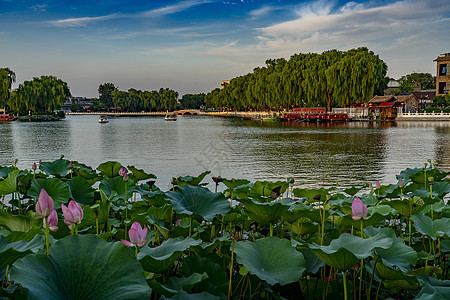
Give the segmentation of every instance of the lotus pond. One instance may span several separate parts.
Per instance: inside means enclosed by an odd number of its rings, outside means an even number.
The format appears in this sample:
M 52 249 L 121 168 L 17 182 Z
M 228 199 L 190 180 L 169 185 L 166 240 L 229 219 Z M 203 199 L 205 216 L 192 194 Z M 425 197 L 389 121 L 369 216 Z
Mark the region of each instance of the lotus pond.
M 163 191 L 155 185 L 156 176 L 138 168 L 111 161 L 100 164 L 96 169 L 81 163 L 62 159 L 36 163 L 28 170 L 10 166 L 0 167 L 0 267 L 0 299 L 352 299 L 450 299 L 450 279 L 448 263 L 450 248 L 450 210 L 445 198 L 450 192 L 449 173 L 441 171 L 429 160 L 423 168 L 407 169 L 397 175 L 397 182 L 387 185 L 376 182 L 344 189 L 339 187 L 315 189 L 293 188 L 294 178 L 273 182 L 212 177 L 215 184 L 208 188 L 203 180 L 215 174 L 205 172 L 197 176 L 173 177 L 171 190 Z

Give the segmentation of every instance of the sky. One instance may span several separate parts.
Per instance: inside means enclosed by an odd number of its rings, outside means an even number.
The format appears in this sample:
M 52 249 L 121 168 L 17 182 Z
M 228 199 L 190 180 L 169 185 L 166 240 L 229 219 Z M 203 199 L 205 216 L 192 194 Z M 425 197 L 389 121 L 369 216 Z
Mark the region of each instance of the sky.
M 246 74 L 263 65 L 268 58 L 288 58 L 295 53 L 321 52 L 332 49 L 345 50 L 366 46 L 388 64 L 388 76 L 395 78 L 414 72 L 427 72 L 436 75 L 436 63 L 432 61 L 441 53 L 450 53 L 450 0 L 357 0 L 353 1 L 249 0 L 216 1 L 212 0 L 123 1 L 79 0 L 73 1 L 51 0 L 34 1 L 20 0 L 0 0 L 0 67 L 8 67 L 15 72 L 17 80 L 13 87 L 33 78 L 45 75 L 54 75 L 68 83 L 73 96 L 98 97 L 98 85 L 109 82 L 124 91 L 132 88 L 146 90 L 173 89 L 181 95 L 192 93 L 207 93 L 220 86 L 221 81 Z

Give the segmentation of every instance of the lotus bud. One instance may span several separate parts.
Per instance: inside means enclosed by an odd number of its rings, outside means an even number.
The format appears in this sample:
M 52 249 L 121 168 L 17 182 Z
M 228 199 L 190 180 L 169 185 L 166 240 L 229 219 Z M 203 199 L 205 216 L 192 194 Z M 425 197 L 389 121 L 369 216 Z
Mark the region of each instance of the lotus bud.
M 123 176 L 123 180 L 126 181 L 128 181 L 129 178 L 128 173 L 125 173 Z
M 18 159 L 15 159 L 14 162 L 15 166 L 18 162 Z
M 19 188 L 22 184 L 23 183 L 19 180 L 17 184 L 17 185 Z
M 320 201 L 321 199 L 321 194 L 318 194 L 312 198 L 315 200 Z
M 180 226 L 181 222 L 181 219 L 179 219 L 175 221 L 175 226 Z
M 146 182 L 149 186 L 149 187 L 151 190 L 156 181 L 154 180 L 150 180 Z
M 138 222 L 134 222 L 131 227 L 129 231 L 129 235 L 130 241 L 124 240 L 122 238 L 121 242 L 125 245 L 130 247 L 135 246 L 140 247 L 144 246 L 147 242 L 145 239 L 146 237 L 148 228 L 147 227 L 141 228 L 140 224 Z
M 36 206 L 36 211 L 39 215 L 41 217 L 45 217 L 49 216 L 54 209 L 54 204 L 53 200 L 43 188 L 42 187 Z
M 42 163 L 42 160 L 40 158 L 39 160 L 39 165 L 43 164 Z
M 376 187 L 378 190 L 381 186 L 381 185 L 378 179 L 376 182 Z
M 352 205 L 352 210 L 351 215 L 353 220 L 356 221 L 360 220 L 362 218 L 367 219 L 366 217 L 368 213 L 367 207 L 366 206 L 359 198 L 355 197 L 353 202 Z
M 123 176 L 127 173 L 127 169 L 124 167 L 123 167 L 119 170 L 118 174 L 121 176 Z
M 294 178 L 291 178 L 289 182 L 289 185 L 292 186 L 293 186 L 295 182 Z
M 61 154 L 60 157 L 60 159 L 63 159 L 64 158 L 64 154 Z
M 32 170 L 35 171 L 37 168 L 37 166 L 35 162 L 34 162 L 32 166 Z
M 56 232 L 58 229 L 58 218 L 56 210 L 53 210 L 51 214 L 47 217 L 48 227 L 49 225 L 49 230 Z M 45 219 L 44 217 L 43 222 L 43 227 L 46 228 Z
M 402 181 L 401 179 L 398 184 L 398 185 L 401 189 L 405 186 L 404 185 Z
M 223 182 L 224 179 L 220 177 L 212 177 L 212 180 L 217 184 L 221 182 Z
M 72 199 L 69 203 L 68 207 L 66 207 L 63 203 L 61 206 L 64 217 L 64 222 L 67 226 L 71 226 L 74 224 L 80 224 L 83 217 L 83 211 L 81 207 L 78 203 L 73 200 Z
M 74 164 L 72 160 L 71 162 L 70 160 L 69 166 L 72 170 Z

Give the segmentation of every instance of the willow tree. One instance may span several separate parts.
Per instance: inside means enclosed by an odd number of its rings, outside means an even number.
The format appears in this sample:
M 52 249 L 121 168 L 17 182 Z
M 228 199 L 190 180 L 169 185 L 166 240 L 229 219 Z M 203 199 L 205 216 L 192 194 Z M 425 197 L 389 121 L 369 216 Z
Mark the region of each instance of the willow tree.
M 8 68 L 0 68 L 0 107 L 3 107 L 6 112 L 6 107 L 5 107 L 10 97 L 10 92 L 12 84 L 16 81 L 16 77 L 15 73 Z
M 15 101 L 15 105 L 16 109 L 24 108 L 29 111 L 36 112 L 34 111 L 43 112 L 51 112 L 61 107 L 64 103 L 71 96 L 69 87 L 66 82 L 54 76 L 42 76 L 39 78 L 35 77 L 32 81 L 26 81 L 19 85 Z

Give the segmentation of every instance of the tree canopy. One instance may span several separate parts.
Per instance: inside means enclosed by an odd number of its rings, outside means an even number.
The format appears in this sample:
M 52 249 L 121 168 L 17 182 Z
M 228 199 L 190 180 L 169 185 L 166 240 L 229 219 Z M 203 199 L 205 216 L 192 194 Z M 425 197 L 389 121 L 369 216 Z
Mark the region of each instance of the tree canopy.
M 205 104 L 205 96 L 204 92 L 199 94 L 184 94 L 180 102 L 181 107 L 185 109 L 198 109 Z
M 402 92 L 413 92 L 415 87 L 418 86 L 423 90 L 427 90 L 434 89 L 436 88 L 435 83 L 436 85 L 436 78 L 434 75 L 433 77 L 431 73 L 413 73 L 403 76 L 398 80 L 400 84 L 399 91 Z
M 346 51 L 331 50 L 321 53 L 295 54 L 288 60 L 283 58 L 266 60 L 266 66 L 255 68 L 252 73 L 234 78 L 222 89 L 216 89 L 205 95 L 205 102 L 208 107 L 225 108 L 236 110 L 249 109 L 276 109 L 298 107 L 308 107 L 327 106 L 327 108 L 347 106 L 354 103 L 360 103 L 371 98 L 376 94 L 381 95 L 386 87 L 388 81 L 386 76 L 387 70 L 387 64 L 371 51 L 366 48 L 359 48 Z
M 132 88 L 127 91 L 121 91 L 117 89 L 113 90 L 111 94 L 114 106 L 119 107 L 123 110 L 128 111 L 141 111 L 164 110 L 172 110 L 176 108 L 177 104 L 178 92 L 167 88 L 165 89 L 162 88 L 158 91 L 145 91 L 137 90 Z
M 8 68 L 0 68 L 0 107 L 5 107 L 5 106 L 8 101 L 10 97 L 10 92 L 12 83 L 16 81 L 16 77 L 15 73 Z
M 113 83 L 104 83 L 99 86 L 98 91 L 99 95 L 99 99 L 107 109 L 111 108 L 114 105 L 112 96 L 112 92 L 117 89 Z
M 36 112 L 50 112 L 61 107 L 67 99 L 71 96 L 69 87 L 66 82 L 54 76 L 48 76 L 44 75 L 39 78 L 35 76 L 32 81 L 26 81 L 19 85 L 19 87 L 17 91 L 10 101 L 10 108 L 21 114 L 25 113 L 29 111 Z

